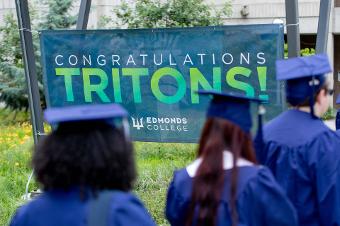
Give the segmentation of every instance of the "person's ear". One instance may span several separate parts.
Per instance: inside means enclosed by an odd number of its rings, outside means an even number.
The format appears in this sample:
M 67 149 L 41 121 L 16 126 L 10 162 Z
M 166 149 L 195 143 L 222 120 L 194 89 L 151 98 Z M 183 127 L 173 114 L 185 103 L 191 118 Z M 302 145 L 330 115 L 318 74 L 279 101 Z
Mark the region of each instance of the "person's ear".
M 327 96 L 327 93 L 325 89 L 321 89 L 317 96 L 316 97 L 316 101 L 319 105 L 320 104 L 324 101 L 325 96 Z

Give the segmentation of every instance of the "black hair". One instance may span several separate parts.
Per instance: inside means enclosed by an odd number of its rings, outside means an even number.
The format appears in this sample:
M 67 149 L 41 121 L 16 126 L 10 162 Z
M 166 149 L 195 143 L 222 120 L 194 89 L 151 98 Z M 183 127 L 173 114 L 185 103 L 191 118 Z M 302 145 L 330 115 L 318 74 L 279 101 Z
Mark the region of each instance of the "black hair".
M 309 107 L 310 105 L 310 100 L 311 96 L 307 96 L 303 101 L 300 101 L 302 102 L 298 104 L 294 104 L 294 106 L 287 98 L 287 103 L 288 103 L 290 107 Z M 328 90 L 328 84 L 326 81 L 320 88 L 314 91 L 313 98 L 314 104 L 316 101 L 317 97 L 322 90 Z
M 98 121 L 75 122 L 61 123 L 56 130 L 42 140 L 35 150 L 32 161 L 37 181 L 42 185 L 44 190 L 55 189 L 68 189 L 75 186 L 88 187 L 94 190 L 113 189 L 128 191 L 132 189 L 136 174 L 133 149 L 131 143 L 124 135 L 123 131 L 108 124 L 102 121 Z

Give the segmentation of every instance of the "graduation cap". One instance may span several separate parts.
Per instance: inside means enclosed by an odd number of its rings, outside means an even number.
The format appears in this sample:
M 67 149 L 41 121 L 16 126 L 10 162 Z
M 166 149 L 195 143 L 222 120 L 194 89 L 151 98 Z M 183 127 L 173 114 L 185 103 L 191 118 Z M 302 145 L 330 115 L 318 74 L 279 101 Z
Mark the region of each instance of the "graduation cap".
M 197 93 L 205 95 L 210 95 L 213 97 L 208 108 L 207 113 L 207 117 L 216 117 L 225 119 L 239 126 L 244 132 L 249 133 L 252 126 L 252 119 L 250 109 L 251 102 L 254 102 L 260 104 L 265 102 L 260 99 L 243 96 L 237 94 L 229 93 L 223 93 L 215 91 L 203 90 Z M 259 130 L 262 130 L 262 116 L 265 112 L 264 106 L 260 105 L 259 110 Z
M 319 91 L 324 84 L 326 79 L 325 74 L 332 71 L 329 62 L 327 55 L 323 54 L 313 55 L 314 56 L 300 57 L 292 58 L 284 60 L 276 60 L 276 72 L 277 80 L 286 80 L 286 98 L 288 102 L 294 106 L 301 104 L 309 97 L 309 103 L 311 110 L 311 114 L 314 118 L 314 94 Z
M 128 116 L 128 112 L 124 108 L 117 104 L 92 104 L 90 105 L 80 105 L 61 107 L 55 107 L 46 109 L 44 113 L 44 117 L 47 122 L 52 125 L 58 125 L 59 123 L 63 123 L 81 121 L 91 121 L 98 120 L 103 121 L 113 126 L 114 126 L 113 120 L 117 118 L 122 118 L 123 126 L 125 135 L 129 135 L 128 128 L 128 124 L 126 118 Z

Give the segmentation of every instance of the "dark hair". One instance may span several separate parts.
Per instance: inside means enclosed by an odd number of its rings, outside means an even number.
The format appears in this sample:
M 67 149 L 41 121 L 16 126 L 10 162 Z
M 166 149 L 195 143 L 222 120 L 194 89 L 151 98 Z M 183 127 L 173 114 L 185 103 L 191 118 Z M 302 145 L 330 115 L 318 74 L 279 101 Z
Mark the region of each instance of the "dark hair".
M 136 174 L 132 145 L 131 142 L 126 140 L 123 132 L 119 129 L 109 125 L 102 121 L 87 121 L 85 122 L 75 122 L 61 123 L 56 130 L 42 140 L 36 149 L 33 156 L 32 163 L 35 173 L 38 182 L 42 184 L 45 190 L 54 189 L 68 189 L 74 186 L 88 187 L 94 190 L 111 189 L 117 189 L 125 191 L 131 190 Z
M 307 95 L 306 99 L 301 102 L 301 103 L 293 105 L 287 98 L 287 101 L 290 107 L 309 107 L 310 105 L 310 98 L 312 97 L 308 96 Z M 313 98 L 314 104 L 316 101 L 316 99 L 319 94 L 321 91 L 322 90 L 326 90 L 327 92 L 328 88 L 328 84 L 326 81 L 319 89 L 314 92 Z
M 192 224 L 195 216 L 196 225 L 204 225 L 215 226 L 217 211 L 220 201 L 223 189 L 224 182 L 223 157 L 223 151 L 227 149 L 233 154 L 233 166 L 231 174 L 231 214 L 233 225 L 237 225 L 238 217 L 236 206 L 236 198 L 238 169 L 235 163 L 240 156 L 254 163 L 256 163 L 255 153 L 253 148 L 252 141 L 250 134 L 246 133 L 238 126 L 226 120 L 218 118 L 208 118 L 204 126 L 199 144 L 198 157 L 202 157 L 202 162 L 193 180 L 193 188 L 191 200 L 189 207 L 186 224 L 188 226 Z M 195 208 L 199 205 L 198 213 L 195 215 Z

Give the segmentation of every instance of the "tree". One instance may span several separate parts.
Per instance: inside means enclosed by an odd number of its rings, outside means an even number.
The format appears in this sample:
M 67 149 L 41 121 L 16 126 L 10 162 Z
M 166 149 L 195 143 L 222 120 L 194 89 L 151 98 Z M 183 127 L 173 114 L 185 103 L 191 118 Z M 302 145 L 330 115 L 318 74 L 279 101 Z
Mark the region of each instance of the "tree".
M 20 41 L 17 22 L 12 14 L 7 14 L 4 19 L 5 25 L 0 28 L 0 34 L 1 32 L 0 41 L 0 101 L 5 102 L 6 106 L 17 110 L 28 109 L 28 101 L 27 92 L 23 67 L 22 54 L 20 45 Z
M 28 102 L 27 87 L 24 72 L 20 39 L 17 22 L 12 13 L 5 16 L 4 25 L 0 27 L 0 102 L 4 102 L 7 107 L 13 110 L 28 110 Z M 32 26 L 32 30 L 35 31 L 41 29 L 53 29 L 68 28 L 76 23 L 76 17 L 70 15 L 70 10 L 72 7 L 72 0 L 47 0 L 42 3 L 47 5 L 48 10 L 42 18 L 38 18 L 37 13 L 34 6 L 38 3 L 31 3 L 30 8 L 30 13 Z M 38 32 L 32 32 L 35 53 L 37 72 L 39 91 L 41 96 L 41 100 L 43 107 L 45 104 L 45 100 L 43 92 L 42 79 L 42 68 L 40 62 L 40 56 Z
M 223 17 L 229 16 L 231 13 L 231 5 L 230 1 L 226 1 L 222 8 L 218 10 L 211 6 L 203 2 L 203 0 L 169 0 L 165 1 L 159 0 L 138 0 L 130 2 L 123 0 L 121 4 L 118 8 L 113 9 L 113 17 L 106 16 L 101 18 L 100 27 L 113 27 L 144 28 L 181 27 L 203 26 L 216 25 L 222 25 Z
M 73 0 L 45 0 L 44 3 L 48 5 L 49 10 L 43 21 L 40 25 L 40 29 L 49 30 L 68 28 L 76 24 L 76 20 L 77 18 L 76 16 L 72 16 L 71 13 L 70 9 L 72 9 Z

